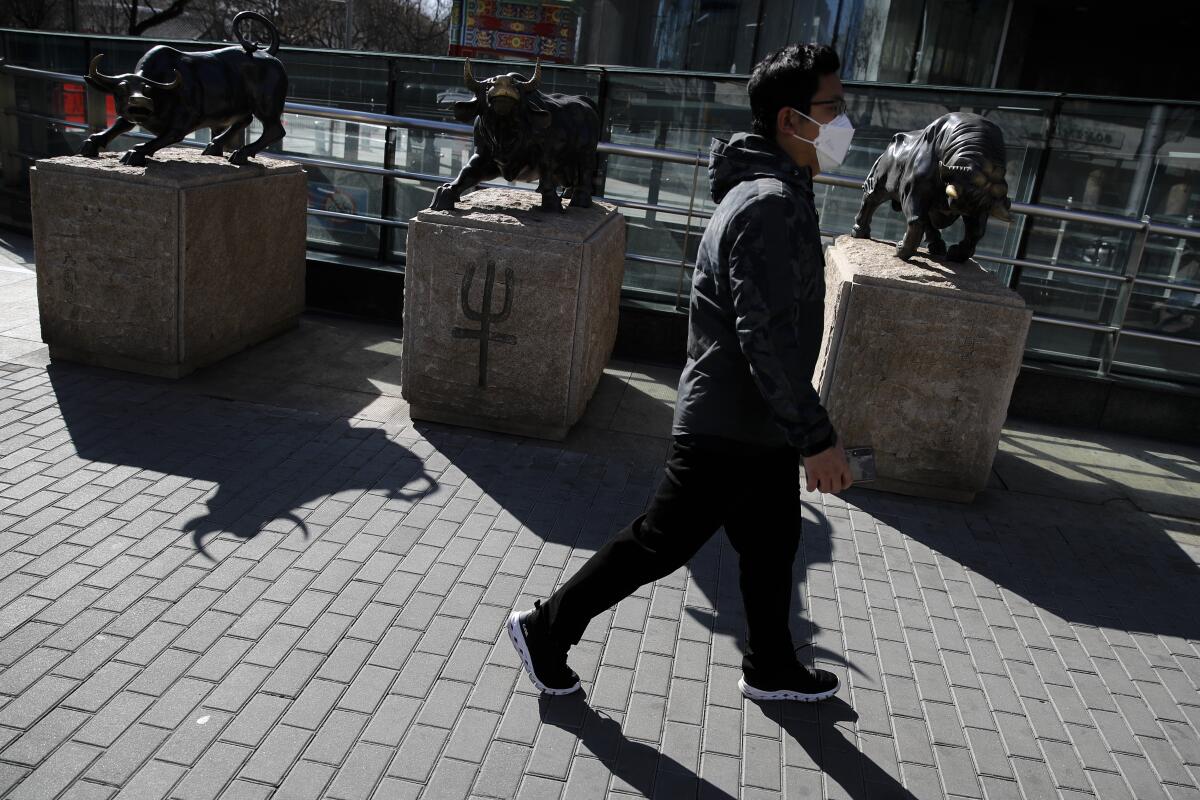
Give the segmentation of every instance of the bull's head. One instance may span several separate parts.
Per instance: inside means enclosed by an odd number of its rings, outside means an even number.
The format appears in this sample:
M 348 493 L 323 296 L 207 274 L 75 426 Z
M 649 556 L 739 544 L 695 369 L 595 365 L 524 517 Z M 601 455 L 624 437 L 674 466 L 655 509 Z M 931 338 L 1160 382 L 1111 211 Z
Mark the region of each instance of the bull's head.
M 166 83 L 155 81 L 135 73 L 111 76 L 101 73 L 98 67 L 103 55 L 99 54 L 92 59 L 85 81 L 95 89 L 112 95 L 119 114 L 136 123 L 148 119 L 154 115 L 155 110 L 152 92 L 176 90 L 181 83 L 181 77 L 177 71 L 172 82 Z
M 476 95 L 474 100 L 455 103 L 453 112 L 455 117 L 461 121 L 471 121 L 486 110 L 502 117 L 514 116 L 520 108 L 525 108 L 531 122 L 535 127 L 544 128 L 550 124 L 551 114 L 536 102 L 536 93 L 541 81 L 540 61 L 535 63 L 533 78 L 527 79 L 514 72 L 480 80 L 474 78 L 470 61 L 466 58 L 464 66 L 464 80 L 466 87 Z
M 982 166 L 971 166 L 939 164 L 939 175 L 944 184 L 948 203 L 951 209 L 965 213 L 973 213 L 975 209 L 988 210 L 990 215 L 1007 222 L 1011 222 L 1011 202 L 1007 196 L 1008 185 L 1005 179 L 1005 165 L 985 161 Z

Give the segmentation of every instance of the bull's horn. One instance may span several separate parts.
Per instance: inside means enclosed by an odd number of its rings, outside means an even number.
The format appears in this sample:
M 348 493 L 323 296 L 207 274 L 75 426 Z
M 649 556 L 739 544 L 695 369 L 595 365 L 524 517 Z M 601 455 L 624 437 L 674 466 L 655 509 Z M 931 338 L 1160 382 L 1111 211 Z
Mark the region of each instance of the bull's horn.
M 147 78 L 143 78 L 144 81 L 152 87 L 164 90 L 171 90 L 176 88 L 181 85 L 182 79 L 180 74 L 176 69 L 175 74 L 175 78 L 169 83 L 164 83 L 151 80 Z
M 99 72 L 98 66 L 104 54 L 97 54 L 92 60 L 89 67 L 88 77 L 97 84 L 102 87 L 110 90 L 116 86 L 120 79 L 116 77 L 103 74 Z
M 464 62 L 464 80 L 466 87 L 474 92 L 482 88 L 484 82 L 474 79 L 470 60 L 467 58 Z
M 540 59 L 535 62 L 535 69 L 532 78 L 527 81 L 517 80 L 516 82 L 523 92 L 527 92 L 535 90 L 539 87 L 541 80 L 541 69 Z
M 957 189 L 953 184 L 947 184 L 945 188 L 945 192 L 948 197 L 957 200 L 959 197 Z

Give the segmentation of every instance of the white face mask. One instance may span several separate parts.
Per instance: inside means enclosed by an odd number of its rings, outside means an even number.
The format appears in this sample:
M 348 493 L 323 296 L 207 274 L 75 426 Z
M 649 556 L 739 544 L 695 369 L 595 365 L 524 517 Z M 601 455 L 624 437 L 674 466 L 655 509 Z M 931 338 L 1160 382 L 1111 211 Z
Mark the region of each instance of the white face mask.
M 841 114 L 829 123 L 821 124 L 808 115 L 793 108 L 792 110 L 819 126 L 819 134 L 815 140 L 806 139 L 796 134 L 790 134 L 796 139 L 813 144 L 817 154 L 821 172 L 832 171 L 842 164 L 849 150 L 854 133 L 854 128 L 846 114 Z

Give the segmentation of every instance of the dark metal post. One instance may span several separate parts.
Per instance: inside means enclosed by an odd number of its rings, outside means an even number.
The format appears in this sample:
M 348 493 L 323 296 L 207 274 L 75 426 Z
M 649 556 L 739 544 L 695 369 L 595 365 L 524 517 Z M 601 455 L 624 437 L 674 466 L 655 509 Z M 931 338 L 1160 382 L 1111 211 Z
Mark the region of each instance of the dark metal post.
M 0 157 L 2 161 L 3 181 L 5 186 L 14 187 L 19 186 L 22 164 L 19 155 L 19 120 L 14 114 L 5 113 L 0 118 Z M 0 68 L 0 107 L 7 109 L 16 109 L 15 78 Z
M 1046 131 L 1045 140 L 1034 178 L 1034 185 L 1030 200 L 1032 204 L 1040 203 L 1042 186 L 1048 167 L 1052 141 L 1055 135 L 1065 96 L 1060 94 L 1054 98 Z M 1022 229 L 1015 256 L 1018 261 L 1026 259 L 1029 242 L 1034 224 L 1029 218 L 1025 217 L 1022 224 Z M 1008 287 L 1015 290 L 1019 286 L 1023 267 L 1014 264 Z
M 390 220 L 395 212 L 394 194 L 395 190 L 395 178 L 385 175 L 382 179 L 381 218 Z M 389 60 L 386 96 L 386 114 L 395 116 L 397 84 L 396 76 L 399 70 L 399 64 Z M 388 225 L 381 225 L 380 233 L 379 259 L 381 263 L 391 260 L 394 249 L 395 227 Z M 384 168 L 390 170 L 395 169 L 397 140 L 398 134 L 397 129 L 389 126 L 385 130 Z
M 1142 261 L 1150 229 L 1150 216 L 1143 216 L 1141 227 L 1135 234 L 1124 273 L 1124 280 L 1120 287 L 1117 302 L 1109 323 L 1116 328 L 1106 339 L 1101 361 L 1100 374 L 1104 377 L 1108 377 L 1119 345 L 1121 330 L 1123 326 Z

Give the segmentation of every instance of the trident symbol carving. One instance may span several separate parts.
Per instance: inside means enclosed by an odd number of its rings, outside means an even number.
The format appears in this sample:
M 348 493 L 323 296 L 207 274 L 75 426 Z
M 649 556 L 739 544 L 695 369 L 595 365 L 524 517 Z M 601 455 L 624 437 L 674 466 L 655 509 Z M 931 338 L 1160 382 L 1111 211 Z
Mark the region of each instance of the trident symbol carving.
M 469 266 L 464 276 L 460 294 L 462 311 L 468 320 L 480 323 L 480 329 L 454 327 L 451 332 L 452 337 L 463 339 L 478 339 L 480 343 L 478 383 L 479 388 L 487 388 L 487 366 L 489 343 L 493 341 L 508 344 L 516 344 L 516 337 L 509 335 L 491 333 L 491 324 L 505 321 L 510 314 L 515 286 L 513 268 L 504 268 L 504 284 L 505 294 L 501 312 L 493 313 L 492 304 L 496 275 L 496 263 L 490 259 L 486 266 L 486 273 L 481 307 L 478 312 L 470 308 L 469 297 L 470 289 L 473 284 L 476 272 L 475 266 Z

